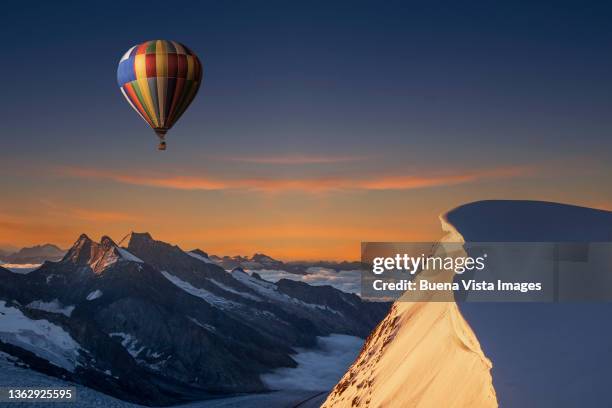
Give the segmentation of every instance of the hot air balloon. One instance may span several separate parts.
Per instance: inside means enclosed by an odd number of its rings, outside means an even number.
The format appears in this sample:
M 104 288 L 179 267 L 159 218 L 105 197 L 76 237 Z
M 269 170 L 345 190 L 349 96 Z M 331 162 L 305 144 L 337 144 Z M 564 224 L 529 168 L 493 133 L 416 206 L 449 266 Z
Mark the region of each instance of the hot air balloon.
M 131 106 L 149 125 L 160 139 L 158 150 L 166 150 L 165 136 L 167 132 L 177 121 L 189 106 L 197 93 L 202 81 L 202 65 L 198 58 L 189 48 L 175 41 L 161 40 L 152 40 L 132 47 L 121 58 L 117 71 L 117 78 L 118 84 L 125 98 Z

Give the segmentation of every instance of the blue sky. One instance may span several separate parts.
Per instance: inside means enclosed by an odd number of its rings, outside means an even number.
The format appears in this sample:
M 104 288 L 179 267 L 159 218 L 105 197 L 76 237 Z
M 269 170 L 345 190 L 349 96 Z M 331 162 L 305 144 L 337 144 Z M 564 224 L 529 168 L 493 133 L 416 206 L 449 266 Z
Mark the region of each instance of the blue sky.
M 316 2 L 197 2 L 180 4 L 132 1 L 128 2 L 8 2 L 0 19 L 3 45 L 3 85 L 0 164 L 3 188 L 13 194 L 0 208 L 6 223 L 48 218 L 49 207 L 66 207 L 66 200 L 83 212 L 119 212 L 158 202 L 166 208 L 181 208 L 193 218 L 198 208 L 217 217 L 255 219 L 264 214 L 286 214 L 286 220 L 299 218 L 307 225 L 326 225 L 351 205 L 356 220 L 346 220 L 345 229 L 370 219 L 372 227 L 384 207 L 397 219 L 404 211 L 426 217 L 460 203 L 481 198 L 523 198 L 546 199 L 610 208 L 612 196 L 609 185 L 612 119 L 612 52 L 611 6 L 600 2 Z M 168 136 L 169 150 L 162 155 L 155 150 L 156 138 L 122 98 L 114 78 L 119 57 L 132 45 L 157 37 L 184 42 L 198 54 L 204 65 L 204 83 L 193 104 Z M 312 184 L 331 179 L 343 190 L 363 190 L 363 179 L 380 186 L 379 178 L 431 178 L 432 174 L 443 179 L 415 192 L 414 184 L 350 196 L 303 197 L 312 192 Z M 142 177 L 215 180 L 232 192 L 174 190 L 176 183 L 153 186 Z M 73 232 L 91 227 L 94 237 L 102 226 L 63 219 L 61 231 L 50 224 L 45 239 L 57 236 L 66 243 Z M 298 180 L 299 184 L 276 196 L 249 191 L 281 178 L 282 184 Z M 133 226 L 156 229 L 158 217 L 151 212 L 153 223 L 124 221 L 116 231 Z M 292 227 L 283 219 L 263 215 L 268 228 L 276 222 L 279 231 Z M 226 249 L 230 251 L 277 245 L 265 240 Z M 463 182 L 448 182 L 450 175 L 486 174 Z M 258 210 L 235 208 L 236 194 Z M 325 217 L 316 218 L 311 203 L 324 206 Z M 20 237 L 21 244 L 43 238 L 41 234 Z M 497 181 L 498 175 L 517 170 L 524 179 L 506 175 Z M 202 242 L 195 231 L 185 245 Z M 9 241 L 12 229 L 6 229 L 0 242 Z M 349 232 L 357 241 L 372 237 Z M 228 208 L 217 213 L 210 206 Z M 202 229 L 211 221 L 203 216 Z M 167 201 L 170 192 L 177 204 Z M 126 182 L 125 175 L 139 178 Z M 164 234 L 171 226 L 158 228 Z M 477 185 L 485 177 L 488 185 Z

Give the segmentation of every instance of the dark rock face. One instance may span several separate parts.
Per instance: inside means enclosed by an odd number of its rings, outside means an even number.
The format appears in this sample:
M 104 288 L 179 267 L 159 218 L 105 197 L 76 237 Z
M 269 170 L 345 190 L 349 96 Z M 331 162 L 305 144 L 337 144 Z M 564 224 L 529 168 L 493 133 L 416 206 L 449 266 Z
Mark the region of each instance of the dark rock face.
M 363 302 L 358 295 L 343 292 L 331 286 L 312 286 L 305 283 L 286 279 L 281 279 L 276 284 L 279 292 L 283 293 L 295 299 L 298 299 L 306 303 L 319 305 L 325 309 L 336 311 L 346 319 L 345 333 L 364 338 L 367 337 L 373 328 L 372 323 L 380 321 L 380 316 L 386 314 L 389 308 L 389 303 L 379 303 Z
M 192 253 L 208 259 L 209 259 L 209 257 L 208 253 L 205 252 L 200 249 L 194 249 L 196 250 L 188 251 Z
M 240 296 L 231 291 L 224 290 L 223 286 L 241 292 L 254 294 L 250 288 L 233 278 L 221 267 L 213 263 L 204 262 L 184 251 L 180 248 L 161 241 L 154 240 L 149 233 L 132 233 L 127 246 L 128 251 L 160 271 L 165 271 L 199 288 L 203 288 L 220 296 L 234 298 Z
M 292 356 L 294 347 L 315 345 L 317 336 L 339 333 L 364 336 L 384 317 L 388 305 L 364 303 L 357 297 L 329 287 L 312 287 L 304 283 L 283 280 L 275 284 L 250 275 L 239 269 L 229 272 L 209 261 L 203 252 L 186 253 L 178 247 L 154 239 L 147 233 L 132 233 L 126 248 L 120 248 L 107 236 L 98 243 L 83 234 L 59 262 L 47 262 L 31 274 L 21 275 L 0 268 L 0 302 L 35 322 L 44 320 L 62 330 L 78 344 L 78 352 L 73 356 L 74 370 L 61 369 L 43 356 L 12 343 L 0 320 L 0 349 L 16 356 L 36 369 L 52 375 L 62 376 L 123 399 L 150 405 L 161 405 L 202 398 L 211 394 L 262 391 L 266 389 L 259 376 L 275 368 L 296 366 Z

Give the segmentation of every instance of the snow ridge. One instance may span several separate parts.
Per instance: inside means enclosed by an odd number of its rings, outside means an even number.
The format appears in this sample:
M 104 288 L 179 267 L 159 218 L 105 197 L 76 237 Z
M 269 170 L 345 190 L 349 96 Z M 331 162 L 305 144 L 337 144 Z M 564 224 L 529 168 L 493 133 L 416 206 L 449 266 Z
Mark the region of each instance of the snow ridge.
M 27 317 L 17 308 L 8 306 L 5 301 L 0 301 L 0 340 L 27 350 L 57 366 L 73 372 L 78 364 L 80 346 L 63 328 L 44 319 L 34 320 Z
M 62 314 L 68 317 L 70 317 L 75 307 L 74 305 L 70 305 L 66 306 L 62 305 L 58 299 L 53 299 L 51 302 L 47 302 L 40 300 L 33 301 L 26 305 L 27 308 L 40 310 L 52 313 Z
M 454 302 L 426 301 L 412 302 L 401 299 L 395 302 L 387 316 L 370 335 L 358 358 L 330 394 L 322 407 L 329 408 L 339 408 L 355 406 L 375 407 L 380 406 L 406 407 L 411 406 L 444 407 L 451 406 L 459 408 L 484 407 L 498 407 L 497 399 L 490 371 L 493 365 L 484 354 L 474 333 Z M 445 243 L 464 242 L 463 236 L 441 215 L 442 228 L 447 234 L 442 240 L 437 250 L 448 256 L 462 256 L 456 253 L 446 253 Z M 441 281 L 451 280 L 455 274 L 435 271 L 431 274 Z

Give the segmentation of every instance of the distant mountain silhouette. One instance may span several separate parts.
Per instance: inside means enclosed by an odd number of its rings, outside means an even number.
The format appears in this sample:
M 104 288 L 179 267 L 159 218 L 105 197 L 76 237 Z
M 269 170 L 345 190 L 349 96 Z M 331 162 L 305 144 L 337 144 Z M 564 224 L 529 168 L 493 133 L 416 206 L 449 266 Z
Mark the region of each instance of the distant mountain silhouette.
M 359 262 L 355 261 L 351 262 L 347 261 L 338 262 L 330 261 L 294 261 L 286 262 L 278 260 L 264 254 L 257 253 L 250 257 L 242 256 L 223 256 L 211 255 L 209 259 L 224 268 L 230 270 L 239 267 L 248 270 L 269 270 L 284 271 L 290 273 L 302 275 L 308 274 L 308 269 L 313 267 L 324 268 L 338 271 L 355 270 L 359 270 L 361 266 Z
M 44 244 L 42 245 L 38 245 L 31 247 L 26 247 L 21 249 L 14 253 L 0 253 L 0 259 L 8 263 L 23 264 L 37 264 L 42 263 L 45 261 L 56 261 L 62 258 L 66 251 L 52 244 Z

